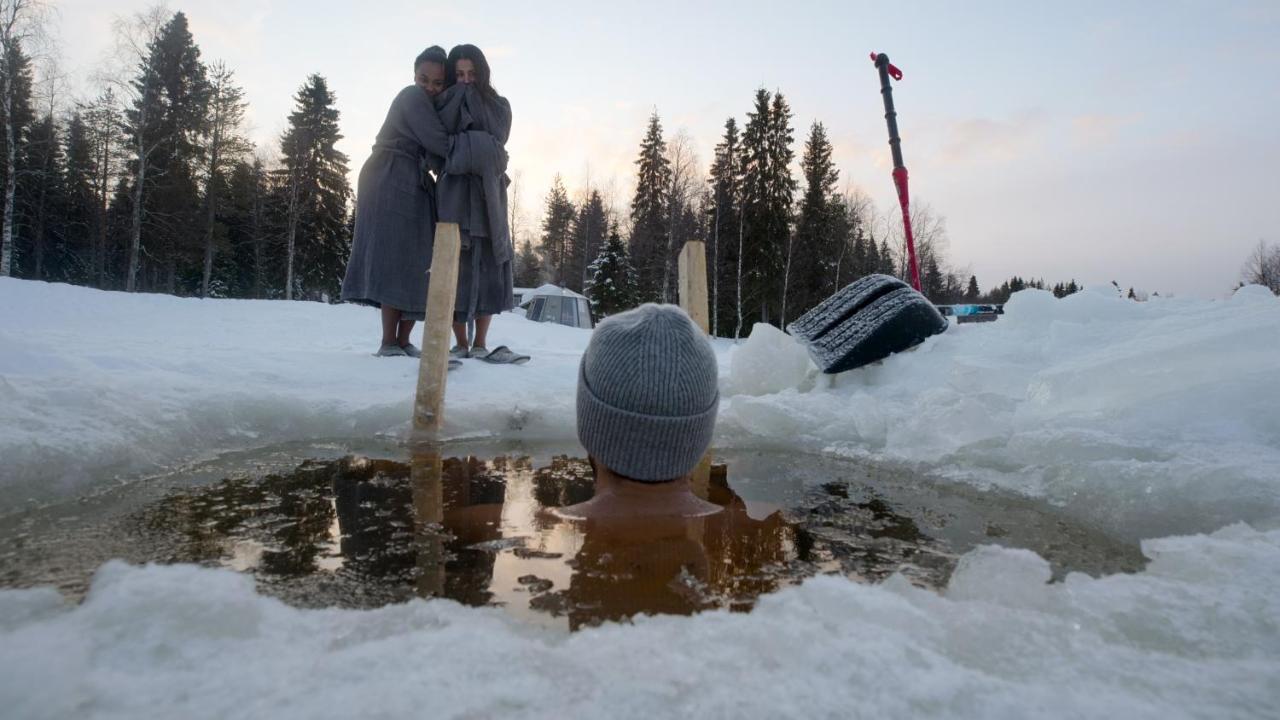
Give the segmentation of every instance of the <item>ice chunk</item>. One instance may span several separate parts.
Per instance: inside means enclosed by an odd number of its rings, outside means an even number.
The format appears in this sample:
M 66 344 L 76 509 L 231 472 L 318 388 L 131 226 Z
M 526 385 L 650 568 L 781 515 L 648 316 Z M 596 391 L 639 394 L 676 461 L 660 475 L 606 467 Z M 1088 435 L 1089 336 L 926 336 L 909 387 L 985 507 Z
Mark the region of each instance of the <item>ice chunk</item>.
M 771 325 L 764 323 L 756 323 L 746 341 L 735 349 L 731 359 L 730 372 L 726 388 L 726 394 L 755 396 L 771 394 L 798 387 L 816 372 L 807 352 L 794 338 Z
M 1038 604 L 1045 593 L 1045 585 L 1051 579 L 1051 569 L 1048 562 L 1031 551 L 993 546 L 982 546 L 968 553 L 959 561 L 947 589 L 947 597 L 956 600 L 974 600 L 1006 605 L 1019 605 Z
M 1242 304 L 1251 303 L 1276 303 L 1278 298 L 1270 289 L 1265 286 L 1257 284 L 1249 284 L 1239 288 L 1232 294 L 1232 301 Z

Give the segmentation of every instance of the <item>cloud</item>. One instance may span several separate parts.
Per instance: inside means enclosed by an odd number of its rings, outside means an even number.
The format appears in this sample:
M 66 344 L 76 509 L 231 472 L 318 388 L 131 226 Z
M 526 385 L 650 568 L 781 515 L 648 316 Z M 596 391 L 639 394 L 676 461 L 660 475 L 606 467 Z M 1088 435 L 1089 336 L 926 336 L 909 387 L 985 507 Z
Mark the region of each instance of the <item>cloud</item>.
M 938 158 L 946 163 L 965 164 L 975 164 L 1003 163 L 1016 160 L 1023 160 L 1043 149 L 1048 122 L 1045 113 L 1039 109 L 1022 112 L 1008 119 L 997 119 L 982 117 L 961 119 L 945 124 L 939 136 L 945 138 L 938 150 Z
M 1071 133 L 1076 144 L 1090 147 L 1109 144 L 1115 141 L 1124 128 L 1138 124 L 1144 117 L 1142 113 L 1131 113 L 1127 114 L 1087 114 L 1076 116 L 1071 120 Z

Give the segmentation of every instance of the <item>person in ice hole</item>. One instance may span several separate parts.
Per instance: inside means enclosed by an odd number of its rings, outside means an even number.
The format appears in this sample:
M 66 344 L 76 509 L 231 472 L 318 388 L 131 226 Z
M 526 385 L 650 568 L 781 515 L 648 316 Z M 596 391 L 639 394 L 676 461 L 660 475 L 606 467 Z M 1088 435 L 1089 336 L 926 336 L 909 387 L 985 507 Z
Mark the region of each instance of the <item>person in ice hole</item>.
M 671 305 L 648 304 L 608 318 L 597 326 L 580 363 L 577 396 L 577 432 L 595 473 L 595 494 L 590 500 L 554 511 L 562 518 L 577 520 L 601 520 L 646 517 L 702 517 L 721 512 L 721 508 L 694 495 L 691 476 L 711 444 L 719 402 L 717 362 L 708 340 L 682 309 Z
M 369 158 L 362 167 L 357 186 L 357 205 L 352 251 L 343 281 L 341 297 L 344 301 L 380 308 L 382 336 L 377 356 L 420 357 L 420 350 L 409 342 L 415 322 L 424 319 L 428 275 L 437 217 L 434 179 L 425 167 L 439 168 L 448 149 L 448 139 L 431 99 L 445 91 L 447 56 L 440 46 L 432 46 L 418 55 L 414 62 L 414 84 L 401 90 L 392 103 Z

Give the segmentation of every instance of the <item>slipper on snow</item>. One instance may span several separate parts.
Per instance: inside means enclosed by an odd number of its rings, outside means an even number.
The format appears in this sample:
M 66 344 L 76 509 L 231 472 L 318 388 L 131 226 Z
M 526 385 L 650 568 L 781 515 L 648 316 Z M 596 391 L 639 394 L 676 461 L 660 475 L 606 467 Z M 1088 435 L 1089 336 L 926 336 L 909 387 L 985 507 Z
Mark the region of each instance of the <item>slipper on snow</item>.
M 866 365 L 918 345 L 930 336 L 943 332 L 949 327 L 948 322 L 928 299 L 897 278 L 872 274 L 851 283 L 788 326 L 788 331 L 805 345 L 815 363 L 827 374 L 834 374 Z
M 461 360 L 451 358 L 449 359 L 447 369 L 450 371 L 460 368 L 463 364 Z
M 496 348 L 478 359 L 494 364 L 514 364 L 518 365 L 528 362 L 531 358 L 527 355 L 521 355 L 510 350 L 507 346 L 503 345 Z

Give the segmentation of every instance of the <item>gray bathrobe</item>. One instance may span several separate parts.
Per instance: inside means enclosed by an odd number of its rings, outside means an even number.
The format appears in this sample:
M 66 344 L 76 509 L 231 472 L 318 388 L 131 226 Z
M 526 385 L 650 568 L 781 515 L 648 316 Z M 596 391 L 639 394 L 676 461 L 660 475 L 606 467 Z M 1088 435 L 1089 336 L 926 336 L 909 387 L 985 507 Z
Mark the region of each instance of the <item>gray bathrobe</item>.
M 492 315 L 513 308 L 513 250 L 508 221 L 507 178 L 505 174 L 508 159 L 504 146 L 511 130 L 511 110 L 508 102 L 502 97 L 487 99 L 472 85 L 455 85 L 434 98 L 440 120 L 448 137 L 448 147 L 437 185 L 439 219 L 443 222 L 457 222 L 460 227 L 463 244 L 454 321 L 463 323 L 480 315 Z
M 403 89 L 395 98 L 377 137 L 372 153 L 361 169 L 358 182 L 355 226 L 352 251 L 342 286 L 342 300 L 380 307 L 384 305 L 404 311 L 407 318 L 422 320 L 425 310 L 429 271 L 437 216 L 435 183 L 423 167 L 442 167 L 449 150 L 449 138 L 430 98 L 414 84 Z

